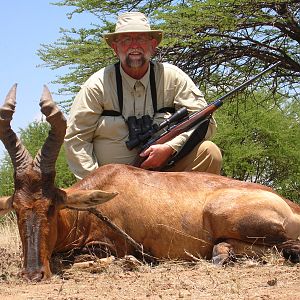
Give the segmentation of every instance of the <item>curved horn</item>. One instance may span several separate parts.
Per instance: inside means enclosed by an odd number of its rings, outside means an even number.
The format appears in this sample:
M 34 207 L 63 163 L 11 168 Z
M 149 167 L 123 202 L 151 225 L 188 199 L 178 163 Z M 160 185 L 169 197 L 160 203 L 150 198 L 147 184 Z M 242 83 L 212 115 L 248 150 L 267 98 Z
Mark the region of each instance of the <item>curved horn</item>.
M 51 125 L 51 130 L 50 128 L 49 134 L 44 144 L 41 149 L 36 156 L 34 160 L 34 167 L 39 168 L 42 173 L 51 173 L 55 172 L 55 163 L 57 159 L 61 146 L 63 143 L 66 130 L 66 120 L 63 114 L 57 106 L 53 100 L 50 91 L 45 84 L 44 87 L 40 102 L 41 111 L 46 117 L 47 122 Z
M 0 107 L 0 138 L 8 152 L 10 156 L 16 173 L 22 172 L 32 161 L 31 156 L 27 150 L 23 145 L 15 133 L 11 128 L 10 123 L 15 110 L 16 100 L 16 92 L 17 84 L 14 84 L 7 95 L 4 103 L 2 107 Z

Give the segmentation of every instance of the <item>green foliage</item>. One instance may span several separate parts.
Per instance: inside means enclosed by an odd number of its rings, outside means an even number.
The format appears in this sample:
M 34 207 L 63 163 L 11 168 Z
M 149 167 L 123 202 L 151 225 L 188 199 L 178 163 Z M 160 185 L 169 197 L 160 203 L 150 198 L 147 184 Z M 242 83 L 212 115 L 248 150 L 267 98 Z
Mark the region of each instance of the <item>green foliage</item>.
M 223 169 L 224 175 L 238 179 L 261 183 L 265 185 L 273 187 L 281 194 L 300 203 L 300 154 L 299 150 L 300 146 L 300 103 L 289 103 L 283 99 L 276 99 L 276 105 L 270 100 L 270 96 L 267 92 L 264 94 L 256 94 L 254 98 L 249 98 L 241 103 L 233 102 L 227 103 L 217 112 L 216 116 L 219 126 L 215 141 L 222 149 L 224 157 L 224 164 Z
M 3 196 L 11 196 L 14 190 L 13 169 L 13 167 L 8 154 L 5 154 L 4 158 L 1 160 L 0 175 L 0 195 Z
M 230 0 L 222 1 L 209 0 L 205 1 L 196 1 L 192 0 L 161 9 L 157 15 L 159 19 L 164 20 L 161 27 L 164 29 L 166 38 L 164 45 L 168 47 L 167 51 L 163 50 L 165 59 L 173 62 L 184 70 L 205 89 L 209 90 L 213 86 L 219 90 L 225 89 L 232 83 L 248 77 L 256 71 L 278 60 L 282 62 L 280 71 L 272 78 L 265 77 L 262 81 L 263 85 L 268 85 L 278 91 L 281 87 L 283 92 L 290 96 L 299 93 L 299 78 L 300 66 L 299 45 L 300 41 L 298 29 L 300 21 L 299 16 L 300 5 L 298 1 L 285 1 L 281 0 L 269 1 L 250 1 L 242 0 L 234 1 Z M 283 88 L 289 82 L 289 89 Z
M 36 154 L 43 144 L 45 140 L 48 135 L 49 127 L 48 123 L 34 121 L 34 122 L 30 123 L 25 129 L 20 129 L 19 134 L 21 140 L 24 145 L 33 158 Z
M 36 121 L 29 124 L 27 128 L 23 129 L 20 129 L 20 138 L 33 158 L 44 143 L 48 135 L 49 129 L 49 124 L 44 122 L 38 122 Z M 0 174 L 0 195 L 11 195 L 14 189 L 13 172 L 13 167 L 8 154 L 7 153 L 1 161 Z M 56 164 L 56 186 L 63 188 L 72 185 L 75 181 L 74 175 L 70 172 L 65 158 L 64 149 L 62 148 L 58 157 Z
M 57 187 L 64 188 L 68 187 L 75 183 L 76 179 L 74 175 L 69 170 L 65 155 L 64 149 L 62 146 L 60 153 L 56 162 L 56 174 L 55 183 Z
M 158 27 L 164 30 L 164 39 L 157 54 L 157 60 L 172 62 L 188 73 L 201 88 L 205 92 L 210 90 L 212 86 L 221 92 L 227 89 L 233 82 L 237 85 L 241 78 L 245 79 L 273 62 L 282 61 L 281 67 L 276 76 L 266 77 L 262 80 L 262 86 L 267 85 L 289 97 L 296 96 L 299 92 L 300 53 L 299 48 L 299 26 L 300 4 L 298 0 L 258 0 L 254 1 L 238 0 L 227 0 L 221 1 L 215 0 L 155 1 L 125 1 L 63 0 L 55 4 L 59 6 L 70 6 L 73 10 L 68 17 L 72 18 L 81 13 L 92 14 L 96 20 L 95 24 L 87 24 L 86 28 L 61 29 L 61 38 L 54 43 L 42 46 L 38 53 L 45 65 L 54 69 L 62 67 L 66 68 L 66 74 L 58 78 L 56 82 L 63 85 L 61 92 L 67 92 L 76 93 L 81 85 L 91 74 L 116 60 L 112 51 L 102 39 L 104 33 L 114 31 L 116 17 L 120 12 L 136 10 L 147 13 L 154 28 Z
M 258 182 L 274 187 L 282 194 L 299 201 L 299 146 L 300 141 L 299 128 L 299 99 L 300 53 L 299 49 L 300 37 L 300 4 L 298 0 L 287 1 L 283 0 L 223 0 L 147 1 L 61 0 L 55 5 L 72 7 L 73 11 L 67 16 L 72 19 L 76 14 L 87 13 L 96 18 L 96 24 L 87 24 L 86 28 L 61 29 L 61 38 L 54 43 L 43 45 L 39 52 L 40 57 L 51 69 L 66 68 L 66 74 L 56 79 L 56 83 L 62 84 L 61 92 L 70 92 L 74 95 L 85 80 L 96 71 L 116 61 L 114 54 L 102 39 L 104 33 L 114 31 L 116 17 L 120 12 L 136 10 L 146 13 L 150 18 L 153 29 L 158 27 L 164 30 L 164 38 L 158 50 L 156 59 L 173 63 L 188 73 L 205 94 L 208 101 L 222 95 L 274 62 L 281 61 L 280 68 L 264 76 L 252 86 L 253 91 L 268 90 L 265 97 L 260 92 L 251 98 L 251 89 L 247 89 L 244 95 L 239 95 L 239 101 L 227 103 L 216 114 L 219 126 L 216 142 L 224 152 L 224 175 L 246 180 Z M 247 103 L 241 97 L 247 98 Z

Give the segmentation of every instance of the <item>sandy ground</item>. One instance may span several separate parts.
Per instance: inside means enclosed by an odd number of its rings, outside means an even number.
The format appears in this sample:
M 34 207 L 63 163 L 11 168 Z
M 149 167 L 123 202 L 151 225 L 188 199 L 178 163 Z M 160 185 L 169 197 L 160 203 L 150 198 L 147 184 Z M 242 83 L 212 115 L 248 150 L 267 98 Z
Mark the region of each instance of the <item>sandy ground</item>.
M 242 260 L 231 266 L 223 267 L 217 267 L 202 259 L 194 263 L 180 262 L 162 262 L 157 266 L 144 265 L 130 257 L 126 259 L 118 259 L 110 258 L 103 260 L 92 257 L 83 257 L 74 264 L 67 266 L 62 263 L 62 258 L 57 256 L 54 260 L 54 265 L 57 270 L 51 279 L 45 282 L 37 283 L 32 283 L 22 280 L 18 274 L 21 268 L 21 258 L 11 254 L 4 249 L 0 247 L 0 299 L 35 299 L 62 299 L 66 300 L 93 299 L 231 299 L 300 299 L 300 291 L 299 264 L 293 265 L 278 257 L 270 259 L 266 264 L 251 260 Z

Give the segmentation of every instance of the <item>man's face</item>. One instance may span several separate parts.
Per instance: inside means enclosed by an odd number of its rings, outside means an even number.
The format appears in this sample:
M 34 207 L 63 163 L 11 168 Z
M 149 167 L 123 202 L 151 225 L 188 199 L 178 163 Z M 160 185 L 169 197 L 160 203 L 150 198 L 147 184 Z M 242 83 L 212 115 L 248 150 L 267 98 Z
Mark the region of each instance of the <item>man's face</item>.
M 126 68 L 136 69 L 140 68 L 149 62 L 151 57 L 154 53 L 157 45 L 157 41 L 150 36 L 149 34 L 145 33 L 128 33 L 124 34 L 119 34 L 112 46 L 115 52 L 119 58 L 123 66 L 128 67 Z

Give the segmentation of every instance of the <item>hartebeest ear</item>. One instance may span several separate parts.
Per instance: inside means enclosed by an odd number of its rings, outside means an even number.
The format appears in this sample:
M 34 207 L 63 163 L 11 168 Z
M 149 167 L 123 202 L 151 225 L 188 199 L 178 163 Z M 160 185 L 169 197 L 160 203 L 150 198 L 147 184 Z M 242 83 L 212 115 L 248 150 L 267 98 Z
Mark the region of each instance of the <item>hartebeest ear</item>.
M 116 192 L 107 192 L 99 190 L 76 190 L 72 191 L 68 191 L 67 193 L 67 197 L 64 204 L 69 207 L 72 208 L 87 208 L 94 207 L 107 201 L 108 201 L 118 195 L 118 193 Z
M 13 210 L 12 205 L 13 198 L 11 197 L 0 197 L 0 216 L 2 216 L 9 212 Z

